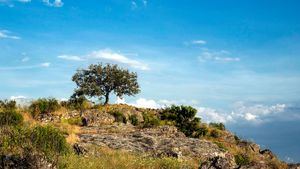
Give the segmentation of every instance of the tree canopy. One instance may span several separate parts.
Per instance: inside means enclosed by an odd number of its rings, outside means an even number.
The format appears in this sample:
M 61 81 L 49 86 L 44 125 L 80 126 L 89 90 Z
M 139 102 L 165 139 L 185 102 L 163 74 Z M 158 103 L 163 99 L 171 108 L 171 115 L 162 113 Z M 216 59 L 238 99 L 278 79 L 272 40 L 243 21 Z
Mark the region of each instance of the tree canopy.
M 86 69 L 77 70 L 72 79 L 76 83 L 77 87 L 75 90 L 75 95 L 83 95 L 91 97 L 98 97 L 101 101 L 101 99 L 105 98 L 104 104 L 108 104 L 110 93 L 113 92 L 116 96 L 121 97 L 125 95 L 131 96 L 136 94 L 140 92 L 139 85 L 137 81 L 137 72 L 131 72 L 127 69 L 120 68 L 115 64 L 108 64 L 104 65 L 101 63 L 99 64 L 92 64 Z

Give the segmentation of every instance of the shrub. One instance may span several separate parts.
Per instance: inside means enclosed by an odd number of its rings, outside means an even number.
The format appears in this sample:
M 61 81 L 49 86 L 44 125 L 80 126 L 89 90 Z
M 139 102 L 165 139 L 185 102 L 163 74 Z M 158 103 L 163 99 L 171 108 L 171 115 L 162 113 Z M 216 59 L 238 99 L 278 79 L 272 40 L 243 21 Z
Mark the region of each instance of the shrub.
M 39 115 L 43 114 L 48 114 L 48 115 L 56 111 L 60 108 L 60 105 L 56 99 L 52 98 L 47 99 L 43 98 L 35 101 L 31 104 L 29 108 L 32 116 L 33 118 L 37 118 Z
M 65 138 L 61 131 L 51 126 L 44 126 L 46 127 L 40 126 L 38 126 L 34 128 L 30 135 L 30 138 L 33 145 L 38 151 L 43 152 L 46 156 L 50 157 L 54 155 L 62 155 L 67 153 L 69 149 Z
M 194 129 L 195 131 L 194 135 L 192 136 L 196 138 L 197 138 L 206 136 L 208 132 L 208 127 L 204 125 L 200 125 L 198 128 Z
M 21 154 L 25 148 L 29 148 L 30 147 L 30 143 L 28 140 L 28 134 L 29 130 L 27 128 L 19 126 L 1 126 L 0 129 L 0 154 Z
M 84 96 L 82 96 L 72 95 L 69 100 L 65 102 L 61 102 L 61 104 L 62 106 L 70 109 L 81 110 L 81 111 L 84 110 L 88 109 L 92 107 L 92 103 Z
M 114 116 L 116 122 L 127 123 L 127 120 L 123 113 L 116 111 L 111 112 L 109 113 Z
M 23 123 L 23 116 L 20 114 L 14 111 L 10 112 L 1 112 L 0 115 L 0 126 L 9 125 L 14 126 L 19 125 Z
M 210 136 L 214 138 L 219 138 L 221 133 L 219 133 L 221 132 L 216 129 L 214 129 L 210 131 Z
M 219 142 L 214 142 L 218 147 L 224 151 L 227 151 L 229 149 L 226 147 L 225 146 L 223 143 Z
M 156 127 L 160 125 L 160 120 L 156 115 L 149 113 L 143 113 L 143 117 L 144 121 L 142 126 L 143 128 Z
M 236 135 L 234 135 L 234 138 L 237 143 L 240 142 L 240 138 Z
M 245 154 L 238 154 L 234 156 L 235 161 L 237 165 L 242 166 L 250 164 L 250 158 Z
M 10 112 L 15 111 L 17 108 L 16 103 L 17 102 L 13 100 L 7 101 L 9 100 L 3 100 L 5 101 L 0 100 L 0 110 Z
M 83 124 L 83 119 L 80 117 L 75 117 L 71 118 L 62 120 L 62 122 L 65 122 L 71 125 L 75 125 L 82 126 Z
M 186 106 L 180 105 L 182 106 L 176 106 L 172 105 L 172 106 L 163 110 L 161 114 L 161 119 L 171 121 L 175 123 L 175 126 L 187 136 L 190 137 L 198 137 L 206 135 L 207 131 L 207 128 L 200 126 L 201 122 L 201 119 L 196 117 L 195 116 L 197 112 L 198 111 L 194 108 L 190 106 Z
M 225 130 L 226 129 L 224 124 L 222 123 L 210 123 L 209 126 L 220 130 Z
M 138 115 L 133 114 L 135 115 L 130 115 L 129 118 L 130 123 L 135 126 L 137 126 L 139 123 L 137 116 Z

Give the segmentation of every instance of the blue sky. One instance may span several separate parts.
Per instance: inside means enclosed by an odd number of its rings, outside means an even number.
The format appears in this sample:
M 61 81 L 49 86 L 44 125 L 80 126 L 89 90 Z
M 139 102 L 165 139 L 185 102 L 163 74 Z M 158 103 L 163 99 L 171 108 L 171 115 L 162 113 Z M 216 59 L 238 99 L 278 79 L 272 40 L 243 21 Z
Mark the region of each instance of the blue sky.
M 1 98 L 22 98 L 55 97 L 59 99 L 67 98 L 72 94 L 74 87 L 71 77 L 78 68 L 84 68 L 93 62 L 116 63 L 138 73 L 142 92 L 135 97 L 125 97 L 125 103 L 145 107 L 159 107 L 171 104 L 187 104 L 196 107 L 204 121 L 217 121 L 224 122 L 233 131 L 247 139 L 252 139 L 265 147 L 273 150 L 285 161 L 300 161 L 300 148 L 295 145 L 300 139 L 298 135 L 300 127 L 296 125 L 300 118 L 300 42 L 300 1 L 254 0 L 250 1 L 196 1 L 146 0 L 90 0 L 86 1 L 72 0 L 0 0 L 0 78 Z

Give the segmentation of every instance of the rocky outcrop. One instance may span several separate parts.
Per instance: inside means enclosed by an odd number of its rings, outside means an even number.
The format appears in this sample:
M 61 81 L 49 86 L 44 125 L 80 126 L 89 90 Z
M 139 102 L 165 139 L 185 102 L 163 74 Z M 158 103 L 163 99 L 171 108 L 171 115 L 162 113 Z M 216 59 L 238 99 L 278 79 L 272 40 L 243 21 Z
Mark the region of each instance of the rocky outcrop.
M 208 141 L 192 138 L 188 138 L 181 132 L 177 131 L 177 128 L 170 126 L 164 126 L 156 128 L 139 129 L 130 125 L 121 124 L 115 124 L 110 126 L 95 127 L 91 127 L 83 128 L 82 132 L 79 136 L 80 140 L 80 144 L 88 149 L 89 145 L 95 145 L 104 147 L 108 147 L 112 149 L 120 149 L 132 152 L 142 153 L 157 157 L 166 156 L 180 158 L 199 158 L 208 159 L 216 157 L 228 158 L 230 156 L 232 159 L 231 155 L 221 149 L 213 143 Z
M 200 165 L 199 169 L 231 169 L 236 168 L 236 165 L 233 159 L 229 157 L 222 157 L 216 156 L 218 157 L 214 157 L 209 159 L 201 164 Z

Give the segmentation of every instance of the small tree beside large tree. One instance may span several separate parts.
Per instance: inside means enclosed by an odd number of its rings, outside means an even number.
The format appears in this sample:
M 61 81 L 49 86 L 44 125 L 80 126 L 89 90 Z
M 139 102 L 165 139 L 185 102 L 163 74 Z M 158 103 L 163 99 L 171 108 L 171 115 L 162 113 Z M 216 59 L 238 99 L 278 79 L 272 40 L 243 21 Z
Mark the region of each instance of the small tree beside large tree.
M 90 97 L 98 97 L 100 100 L 104 98 L 105 100 L 104 105 L 108 104 L 110 94 L 113 93 L 118 97 L 122 97 L 125 95 L 132 96 L 140 92 L 139 85 L 137 81 L 137 72 L 129 72 L 129 70 L 118 67 L 118 65 L 114 64 L 108 64 L 104 65 L 101 63 L 99 64 L 92 64 L 86 69 L 77 70 L 72 79 L 76 83 L 77 87 L 75 90 L 75 95 L 82 95 Z

